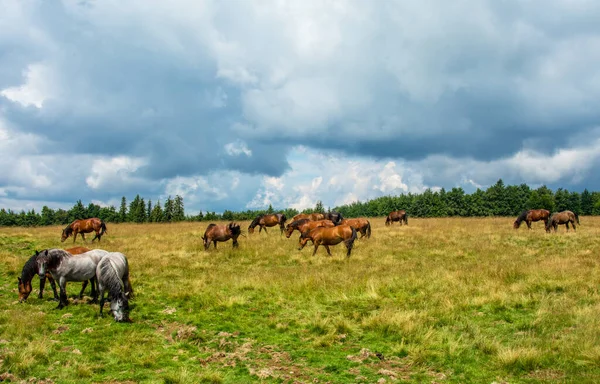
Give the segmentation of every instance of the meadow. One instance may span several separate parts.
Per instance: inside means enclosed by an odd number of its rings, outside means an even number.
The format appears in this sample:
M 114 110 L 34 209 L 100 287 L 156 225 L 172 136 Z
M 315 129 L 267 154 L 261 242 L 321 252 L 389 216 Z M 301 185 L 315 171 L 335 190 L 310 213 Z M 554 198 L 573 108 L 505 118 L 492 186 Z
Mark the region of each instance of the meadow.
M 0 380 L 52 383 L 140 382 L 157 383 L 381 383 L 386 382 L 463 383 L 600 383 L 600 217 L 582 217 L 576 233 L 559 226 L 558 233 L 546 234 L 541 223 L 533 223 L 533 230 L 511 228 L 514 218 L 467 218 L 409 219 L 409 226 L 384 226 L 384 218 L 372 218 L 373 237 L 356 241 L 351 257 L 347 260 L 343 245 L 332 247 L 333 258 L 322 247 L 313 258 L 311 245 L 297 251 L 297 232 L 288 240 L 274 227 L 266 234 L 247 234 L 248 221 L 241 224 L 247 237 L 240 237 L 240 248 L 233 250 L 230 241 L 204 252 L 201 237 L 208 223 L 149 224 L 107 224 L 108 232 L 94 248 L 123 252 L 128 256 L 136 299 L 130 303 L 132 323 L 115 323 L 111 316 L 98 317 L 98 307 L 76 299 L 81 283 L 68 283 L 70 306 L 56 311 L 49 284 L 43 299 L 36 298 L 40 280 L 34 278 L 34 291 L 26 303 L 17 303 L 17 279 L 24 263 L 38 249 L 72 246 L 72 239 L 60 244 L 61 227 L 0 228 Z

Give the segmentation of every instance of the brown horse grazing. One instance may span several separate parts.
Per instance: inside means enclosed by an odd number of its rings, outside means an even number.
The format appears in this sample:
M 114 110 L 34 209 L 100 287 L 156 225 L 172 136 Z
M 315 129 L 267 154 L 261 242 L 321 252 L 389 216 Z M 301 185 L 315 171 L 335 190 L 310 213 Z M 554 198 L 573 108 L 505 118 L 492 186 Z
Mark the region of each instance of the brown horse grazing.
M 240 225 L 233 222 L 226 225 L 219 225 L 212 223 L 208 226 L 204 234 L 202 237 L 205 249 L 207 251 L 212 241 L 216 250 L 217 248 L 217 242 L 224 242 L 233 239 L 233 248 L 237 248 L 239 244 L 237 240 L 241 234 L 241 230 Z
M 515 221 L 513 225 L 514 229 L 518 229 L 523 221 L 525 221 L 529 229 L 531 229 L 531 223 L 542 220 L 546 226 L 547 225 L 550 214 L 549 210 L 541 209 L 536 209 L 534 210 L 529 210 L 523 211 L 520 215 Z
M 367 219 L 361 218 L 357 218 L 355 219 L 345 219 L 341 221 L 341 224 L 349 225 L 356 229 L 357 231 L 361 233 L 361 239 L 365 236 L 370 239 L 371 234 L 371 227 L 370 223 Z
M 84 233 L 89 233 L 95 231 L 96 235 L 92 240 L 92 242 L 97 238 L 99 242 L 103 234 L 107 231 L 106 226 L 103 220 L 96 218 L 91 218 L 83 220 L 75 220 L 70 224 L 62 231 L 61 242 L 64 242 L 69 236 L 74 235 L 74 243 L 78 234 L 80 234 L 84 241 L 85 241 Z
M 317 213 L 307 214 L 302 213 L 302 214 L 295 215 L 292 219 L 292 221 L 296 221 L 302 219 L 307 219 L 315 221 L 319 220 L 328 219 L 325 215 L 321 213 Z
M 387 225 L 391 225 L 394 221 L 398 221 L 401 226 L 404 221 L 404 224 L 408 225 L 407 214 L 405 210 L 399 210 L 397 211 L 393 211 L 387 216 L 385 224 Z
M 552 214 L 552 215 L 546 224 L 546 232 L 550 232 L 553 226 L 555 233 L 559 224 L 562 225 L 563 223 L 566 227 L 567 231 L 569 231 L 569 223 L 571 223 L 575 232 L 576 230 L 575 221 L 578 225 L 580 224 L 578 215 L 570 211 L 566 210 L 561 212 Z
M 32 285 L 31 283 L 34 276 L 38 274 L 38 269 L 37 258 L 40 253 L 36 251 L 34 255 L 26 262 L 22 270 L 22 275 L 18 279 L 19 302 L 24 302 L 29 296 L 32 291 Z M 56 288 L 55 282 L 50 273 L 46 273 L 44 278 L 40 278 L 40 290 L 39 292 L 38 297 L 42 300 L 46 277 L 49 281 L 54 292 L 54 300 L 58 301 L 59 297 Z M 70 248 L 65 250 L 74 255 L 81 254 L 90 251 L 90 249 L 82 247 Z M 82 293 L 87 284 L 87 280 L 82 287 Z
M 298 230 L 301 234 L 307 231 L 309 231 L 317 227 L 331 227 L 336 226 L 329 220 L 323 220 L 313 221 L 309 219 L 301 219 L 292 222 L 286 226 L 285 233 L 286 237 L 290 238 L 294 230 Z
M 357 233 L 356 229 L 348 225 L 340 225 L 330 228 L 318 227 L 310 231 L 303 232 L 301 236 L 299 250 L 302 250 L 308 241 L 312 240 L 314 247 L 313 256 L 315 255 L 318 248 L 321 243 L 325 247 L 329 256 L 332 256 L 328 245 L 335 245 L 343 241 L 347 249 L 347 257 L 350 257 L 353 244 L 357 237 Z
M 271 214 L 259 215 L 253 220 L 248 228 L 248 232 L 251 234 L 254 233 L 254 229 L 258 224 L 259 228 L 259 234 L 263 229 L 267 233 L 267 227 L 271 227 L 275 226 L 279 224 L 281 233 L 283 233 L 284 229 L 285 222 L 287 219 L 284 214 L 279 213 L 277 214 Z

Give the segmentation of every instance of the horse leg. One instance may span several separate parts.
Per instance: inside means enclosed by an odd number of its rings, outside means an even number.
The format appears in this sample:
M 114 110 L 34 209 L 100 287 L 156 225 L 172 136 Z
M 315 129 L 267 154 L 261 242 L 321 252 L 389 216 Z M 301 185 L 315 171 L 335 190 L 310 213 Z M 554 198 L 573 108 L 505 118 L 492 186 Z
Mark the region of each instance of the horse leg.
M 79 297 L 80 300 L 83 299 L 84 291 L 88 284 L 88 281 L 86 280 L 85 279 L 82 283 L 82 288 L 80 292 Z M 92 284 L 92 288 L 93 290 L 93 286 Z
M 83 239 L 84 242 L 88 242 L 86 240 L 83 232 L 80 233 L 80 234 Z
M 73 243 L 75 243 L 78 232 L 74 232 L 74 238 Z M 83 237 L 83 234 L 82 235 Z
M 351 252 L 353 245 L 353 241 L 345 241 L 344 243 L 347 249 L 347 257 L 350 257 Z
M 330 249 L 328 245 L 324 245 L 324 246 L 326 249 L 329 256 L 333 256 L 332 255 L 330 251 Z
M 216 250 L 217 248 L 217 241 L 215 240 L 213 241 L 214 247 Z
M 99 232 L 97 229 L 95 232 L 96 234 L 92 240 L 91 242 L 93 243 L 94 240 L 98 239 L 98 241 L 100 241 Z
M 47 277 L 51 285 L 51 287 L 53 291 L 54 298 L 52 299 L 55 301 L 59 301 L 59 296 L 56 289 L 56 284 L 53 278 L 49 275 Z M 40 297 L 41 299 L 41 296 Z
M 267 232 L 267 228 L 265 225 L 264 228 L 265 233 L 269 233 Z
M 59 280 L 59 284 L 60 294 L 59 305 L 55 308 L 57 309 L 61 309 L 68 305 L 68 300 L 66 290 L 66 279 L 62 276 Z
M 568 220 L 565 224 L 566 228 L 567 233 L 569 230 L 569 222 Z
M 91 291 L 92 299 L 91 303 L 96 303 L 98 302 L 97 295 L 97 288 L 96 290 L 98 283 L 97 284 L 97 279 L 95 276 L 90 279 L 91 287 Z
M 104 293 L 104 287 L 101 285 L 99 285 L 98 290 L 99 288 L 99 293 L 100 301 L 99 305 L 100 307 L 99 316 L 102 317 L 103 317 L 103 307 L 105 302 Z
M 532 230 L 530 229 L 532 229 L 531 225 L 531 221 L 527 220 L 526 221 L 526 222 L 528 229 Z
M 315 255 L 320 244 L 321 243 L 317 241 L 313 241 L 314 246 L 314 250 L 312 256 L 314 256 Z
M 45 284 L 46 277 L 45 276 L 42 278 L 40 278 L 40 288 L 38 296 L 39 299 L 42 299 L 43 297 L 43 292 Z

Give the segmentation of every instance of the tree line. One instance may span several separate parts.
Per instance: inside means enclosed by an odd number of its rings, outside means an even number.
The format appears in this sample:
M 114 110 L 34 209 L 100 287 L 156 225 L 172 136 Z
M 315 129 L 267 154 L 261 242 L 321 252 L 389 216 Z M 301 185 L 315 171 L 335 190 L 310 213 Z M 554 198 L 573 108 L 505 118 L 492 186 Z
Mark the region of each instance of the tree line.
M 385 216 L 393 210 L 405 209 L 410 217 L 444 217 L 453 216 L 470 217 L 493 216 L 518 216 L 523 210 L 544 208 L 552 212 L 570 210 L 580 215 L 600 215 L 600 192 L 590 192 L 586 189 L 582 192 L 573 192 L 560 188 L 554 192 L 545 185 L 533 190 L 526 184 L 506 186 L 500 178 L 497 183 L 485 190 L 479 189 L 469 195 L 461 188 L 453 188 L 447 192 L 444 188 L 435 191 L 428 189 L 421 193 L 411 193 L 394 196 L 385 196 L 363 202 L 358 201 L 332 208 L 347 217 L 370 217 Z M 17 212 L 0 208 L 0 226 L 66 225 L 76 219 L 95 217 L 111 223 L 163 223 L 187 221 L 214 221 L 218 220 L 237 221 L 250 220 L 261 214 L 283 212 L 288 219 L 301 212 L 292 208 L 275 210 L 270 204 L 266 210 L 226 211 L 220 213 L 200 211 L 197 215 L 186 215 L 183 198 L 178 195 L 173 198 L 169 196 L 163 204 L 158 200 L 155 204 L 137 195 L 130 203 L 123 196 L 118 210 L 115 206 L 103 207 L 90 202 L 86 208 L 80 199 L 70 210 L 52 209 L 45 205 L 39 213 L 34 210 Z M 326 212 L 320 200 L 314 208 L 305 209 L 301 213 Z

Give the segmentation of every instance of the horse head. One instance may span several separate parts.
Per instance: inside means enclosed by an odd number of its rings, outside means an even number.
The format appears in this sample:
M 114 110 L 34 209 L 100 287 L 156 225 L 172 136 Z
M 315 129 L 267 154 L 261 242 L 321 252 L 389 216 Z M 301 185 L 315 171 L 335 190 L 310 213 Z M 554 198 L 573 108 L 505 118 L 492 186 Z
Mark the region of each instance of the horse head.
M 44 279 L 48 266 L 50 259 L 47 248 L 46 250 L 42 252 L 36 252 L 37 257 L 38 271 L 38 275 L 40 279 Z
M 288 224 L 285 228 L 285 232 L 286 238 L 290 238 L 290 237 L 294 230 L 294 227 L 290 224 Z
M 111 299 L 110 306 L 113 316 L 116 322 L 132 322 L 129 318 L 129 307 L 128 300 L 129 292 L 125 293 L 121 292 L 116 298 L 114 297 Z
M 31 280 L 24 282 L 22 281 L 21 277 L 18 277 L 18 282 L 19 302 L 21 303 L 25 301 L 28 297 L 30 294 L 32 290 Z
M 73 231 L 70 225 L 69 226 L 64 229 L 63 229 L 61 237 L 61 242 L 63 242 L 71 235 Z

